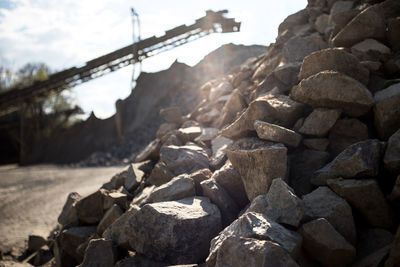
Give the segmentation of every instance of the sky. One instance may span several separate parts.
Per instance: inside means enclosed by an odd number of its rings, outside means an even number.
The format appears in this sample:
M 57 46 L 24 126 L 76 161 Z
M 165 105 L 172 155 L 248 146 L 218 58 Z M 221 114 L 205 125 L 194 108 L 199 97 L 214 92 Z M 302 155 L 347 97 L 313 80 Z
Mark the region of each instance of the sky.
M 279 24 L 289 15 L 305 8 L 307 0 L 251 0 L 247 1 L 227 0 L 203 0 L 199 1 L 185 0 L 144 0 L 138 1 L 114 0 L 0 0 L 0 64 L 16 70 L 27 62 L 44 62 L 53 70 L 61 70 L 75 66 L 82 66 L 87 61 L 125 46 L 132 43 L 132 23 L 130 10 L 132 6 L 139 14 L 141 25 L 141 37 L 161 36 L 166 31 L 182 24 L 190 25 L 198 18 L 205 15 L 205 11 L 210 9 L 216 11 L 228 8 L 229 12 L 226 17 L 232 17 L 241 22 L 241 32 L 235 33 L 213 34 L 182 46 L 147 59 L 142 62 L 142 72 L 156 72 L 167 68 L 176 60 L 193 66 L 209 53 L 224 44 L 229 43 L 250 45 L 254 44 L 267 45 L 275 41 Z M 92 110 L 98 118 L 107 118 L 115 113 L 115 100 L 127 98 L 131 91 L 130 83 L 133 67 L 129 66 L 118 71 L 75 87 L 72 92 L 87 116 Z

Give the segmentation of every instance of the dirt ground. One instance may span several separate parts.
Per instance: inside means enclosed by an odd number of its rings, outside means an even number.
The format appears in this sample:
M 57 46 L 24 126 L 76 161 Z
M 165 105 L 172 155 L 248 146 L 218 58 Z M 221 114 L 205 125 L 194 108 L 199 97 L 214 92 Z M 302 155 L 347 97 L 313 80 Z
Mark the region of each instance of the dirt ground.
M 12 250 L 11 248 L 21 251 L 26 247 L 26 241 L 28 236 L 31 232 L 38 231 L 48 233 L 54 228 L 57 222 L 57 218 L 64 204 L 68 194 L 73 191 L 77 192 L 82 195 L 86 195 L 98 189 L 103 183 L 108 181 L 114 174 L 122 170 L 125 167 L 107 167 L 85 168 L 77 168 L 49 165 L 43 165 L 24 167 L 19 167 L 15 165 L 8 165 L 4 166 L 0 166 L 0 250 L 4 252 Z

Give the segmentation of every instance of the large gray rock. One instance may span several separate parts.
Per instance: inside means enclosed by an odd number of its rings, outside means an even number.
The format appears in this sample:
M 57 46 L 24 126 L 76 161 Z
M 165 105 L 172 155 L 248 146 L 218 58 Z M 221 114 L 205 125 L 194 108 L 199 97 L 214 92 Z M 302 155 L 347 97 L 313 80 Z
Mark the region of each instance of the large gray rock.
M 302 126 L 299 130 L 300 133 L 308 135 L 321 136 L 325 136 L 333 126 L 341 114 L 341 110 L 336 109 L 332 109 L 316 108 L 312 112 L 305 120 Z
M 345 114 L 356 117 L 366 114 L 373 105 L 374 101 L 372 95 L 364 85 L 352 78 L 344 74 L 334 71 L 323 71 L 302 80 L 298 86 L 292 87 L 291 96 L 296 101 L 313 106 L 314 108 L 321 107 L 337 109 L 342 109 Z
M 209 179 L 201 182 L 200 184 L 202 188 L 203 196 L 208 197 L 211 201 L 213 203 L 218 207 L 221 213 L 222 222 L 222 226 L 224 227 L 228 226 L 231 222 L 235 220 L 240 210 L 236 203 L 230 196 L 224 188 L 213 179 Z
M 387 148 L 384 157 L 384 165 L 386 169 L 393 173 L 400 173 L 400 129 L 396 132 L 389 138 Z
M 322 71 L 327 71 L 331 70 L 343 73 L 351 77 L 365 85 L 367 85 L 369 80 L 369 70 L 363 66 L 355 56 L 347 52 L 343 49 L 337 48 L 330 48 L 319 51 L 317 51 L 307 56 L 304 60 L 300 70 L 299 77 L 300 81 L 318 73 Z
M 218 170 L 213 173 L 211 177 L 213 179 L 223 187 L 237 204 L 241 210 L 243 208 L 249 203 L 249 201 L 245 191 L 243 182 L 240 175 L 233 167 L 229 160 L 225 165 Z
M 194 145 L 186 145 L 181 147 L 175 146 L 167 146 L 162 148 L 160 154 L 160 160 L 165 163 L 168 169 L 175 175 L 179 175 L 185 173 L 189 173 L 205 168 L 209 168 L 209 161 L 207 153 L 201 147 Z
M 321 169 L 315 172 L 314 176 L 312 179 L 312 183 L 318 185 L 325 185 L 327 179 L 342 177 L 347 178 L 370 176 L 374 176 L 378 175 L 380 162 L 384 151 L 384 143 L 376 139 L 368 139 L 368 140 L 359 142 L 350 146 L 341 153 L 332 161 Z
M 227 151 L 228 157 L 234 168 L 238 171 L 242 178 L 246 193 L 250 201 L 251 200 L 258 195 L 267 193 L 273 179 L 279 178 L 283 178 L 286 176 L 287 162 L 287 149 L 284 145 L 268 142 L 253 138 L 243 138 L 232 144 Z
M 254 200 L 247 211 L 259 212 L 265 215 L 269 218 L 277 222 L 285 225 L 289 225 L 294 227 L 298 227 L 303 217 L 304 213 L 304 206 L 301 199 L 298 198 L 294 193 L 293 189 L 288 186 L 282 179 L 278 178 L 273 180 L 270 188 L 268 192 L 265 197 L 261 195 L 254 199 Z
M 296 147 L 301 143 L 302 136 L 292 130 L 288 129 L 284 127 L 266 122 L 256 120 L 254 123 L 254 127 L 256 131 L 259 138 L 269 141 L 277 142 L 282 143 L 289 146 Z
M 313 52 L 329 47 L 319 34 L 313 34 L 308 36 L 303 37 L 301 36 L 297 36 L 293 37 L 286 42 L 283 47 L 282 50 L 283 61 L 286 63 L 298 62 L 298 61 L 302 62 L 305 57 Z
M 132 249 L 149 257 L 158 260 L 165 260 L 173 264 L 182 264 L 190 262 L 200 262 L 207 256 L 210 240 L 221 230 L 221 217 L 218 208 L 210 202 L 207 198 L 199 197 L 193 197 L 175 201 L 164 202 L 149 204 L 145 205 L 130 218 L 128 230 L 129 242 Z
M 73 192 L 68 195 L 66 203 L 65 203 L 61 212 L 58 218 L 58 223 L 59 223 L 64 226 L 78 223 L 78 217 L 76 207 L 76 203 L 80 200 L 81 196 L 77 193 Z
M 368 38 L 377 39 L 384 39 L 386 27 L 384 19 L 376 7 L 372 6 L 364 10 L 348 23 L 332 40 L 334 45 L 338 47 L 342 46 L 346 47 L 350 47 L 355 44 L 363 40 Z
M 103 233 L 106 229 L 108 227 L 117 219 L 123 214 L 123 212 L 119 206 L 115 204 L 105 213 L 105 214 L 100 222 L 97 227 L 97 233 L 100 235 L 104 234 Z
M 193 180 L 187 174 L 183 174 L 174 178 L 168 182 L 155 188 L 151 193 L 149 197 L 149 202 L 157 202 L 177 200 L 196 195 L 195 194 L 195 185 Z
M 113 267 L 117 259 L 116 249 L 113 245 L 112 241 L 103 239 L 92 239 L 89 243 L 87 248 L 85 254 L 81 267 L 95 267 L 99 266 L 106 267 Z
M 244 136 L 250 131 L 254 131 L 254 121 L 259 120 L 275 124 L 286 127 L 291 127 L 297 119 L 301 117 L 304 105 L 294 101 L 287 96 L 283 95 L 265 95 L 258 98 L 251 102 L 249 106 L 244 113 L 239 116 L 233 123 L 221 130 L 221 135 L 232 139 Z
M 305 207 L 305 220 L 314 220 L 319 218 L 323 218 L 327 219 L 332 226 L 352 244 L 356 244 L 356 233 L 354 221 L 351 208 L 347 202 L 336 194 L 331 190 L 327 187 L 320 187 L 315 190 L 309 194 L 303 196 L 303 203 Z
M 301 227 L 300 232 L 303 238 L 303 246 L 310 256 L 318 261 L 324 266 L 330 266 L 334 267 L 339 266 L 346 266 L 354 261 L 356 255 L 356 251 L 354 247 L 346 241 L 344 237 L 338 233 L 332 225 L 324 218 L 320 218 L 307 223 Z
M 106 194 L 104 190 L 101 189 L 79 200 L 75 205 L 79 221 L 80 221 L 86 224 L 95 224 L 99 222 L 103 218 L 104 214 L 104 198 Z
M 374 122 L 380 136 L 385 139 L 390 136 L 400 128 L 400 108 L 399 110 L 400 102 L 400 83 L 396 83 L 381 91 L 378 91 L 374 96 L 375 103 L 374 112 Z
M 332 128 L 329 133 L 329 148 L 335 157 L 349 146 L 355 143 L 368 139 L 368 126 L 357 119 L 351 118 L 345 118 L 343 119 L 339 119 Z
M 368 223 L 372 226 L 386 228 L 390 228 L 393 224 L 393 218 L 391 209 L 386 201 L 384 196 L 375 180 L 371 179 L 353 180 L 355 179 L 344 179 L 340 178 L 338 179 L 330 179 L 327 181 L 328 185 L 332 190 L 351 204 L 356 209 L 360 212 L 366 221 Z
M 288 230 L 282 226 L 270 219 L 266 216 L 258 213 L 249 212 L 244 214 L 223 230 L 211 242 L 210 253 L 206 261 L 208 266 L 215 266 L 219 249 L 225 240 L 230 237 L 235 236 L 249 238 L 253 238 L 261 240 L 266 240 L 274 242 L 278 244 L 288 252 L 296 260 L 300 251 L 302 239 L 298 233 Z
M 234 236 L 231 236 L 224 240 L 218 251 L 215 265 L 216 267 L 229 266 L 245 266 L 249 267 L 268 266 L 281 266 L 294 267 L 299 266 L 281 246 L 274 242 Z

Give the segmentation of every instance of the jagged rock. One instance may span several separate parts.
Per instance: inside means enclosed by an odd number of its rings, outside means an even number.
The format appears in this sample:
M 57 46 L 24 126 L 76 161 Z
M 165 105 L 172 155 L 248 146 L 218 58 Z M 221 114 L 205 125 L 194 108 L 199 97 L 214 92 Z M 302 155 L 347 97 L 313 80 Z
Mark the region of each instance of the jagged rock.
M 229 226 L 220 232 L 219 235 L 212 239 L 211 243 L 210 252 L 206 260 L 207 266 L 215 266 L 219 251 L 224 241 L 230 237 L 235 236 L 247 238 L 253 238 L 261 240 L 267 240 L 278 244 L 288 252 L 296 260 L 300 251 L 302 239 L 298 233 L 288 230 L 282 226 L 262 214 L 250 212 L 242 215 Z
M 306 57 L 305 58 L 301 67 L 299 75 L 299 79 L 300 81 L 316 74 L 322 71 L 328 71 L 330 70 L 339 72 L 349 76 L 360 82 L 365 85 L 367 85 L 369 80 L 369 72 L 359 61 L 355 56 L 347 52 L 343 49 L 337 48 L 330 48 L 314 52 Z
M 299 130 L 300 133 L 309 135 L 320 136 L 325 136 L 337 121 L 341 114 L 341 110 L 336 109 L 332 109 L 316 108 L 312 112 L 305 120 L 302 126 Z
M 221 230 L 221 220 L 220 213 L 217 207 L 209 202 L 208 198 L 197 197 L 193 197 L 177 201 L 163 202 L 145 205 L 130 218 L 129 223 L 129 244 L 136 252 L 144 254 L 151 258 L 158 260 L 165 260 L 174 264 L 181 264 L 191 262 L 200 262 L 207 256 L 210 240 Z
M 256 131 L 259 138 L 269 141 L 277 142 L 282 143 L 289 146 L 296 147 L 301 143 L 302 136 L 291 130 L 281 126 L 261 121 L 256 120 L 254 123 L 254 127 Z
M 78 217 L 76 208 L 76 204 L 81 198 L 81 197 L 78 193 L 74 192 L 73 192 L 68 195 L 67 200 L 63 207 L 63 208 L 58 218 L 58 223 L 59 223 L 64 226 L 78 223 Z
M 151 160 L 158 160 L 159 156 L 160 149 L 161 147 L 161 143 L 159 139 L 156 139 L 151 142 L 136 156 L 135 161 L 136 162 L 142 162 L 150 159 Z
M 183 128 L 178 129 L 177 134 L 176 134 L 181 141 L 185 144 L 190 141 L 194 141 L 196 137 L 200 136 L 202 133 L 202 128 L 198 126 L 193 126 L 189 127 Z
M 388 29 L 387 34 L 387 38 L 389 42 L 392 49 L 392 50 L 396 51 L 400 50 L 400 17 L 396 17 L 398 18 L 392 18 L 388 20 L 387 25 Z
M 360 212 L 366 221 L 368 223 L 372 226 L 386 228 L 390 228 L 393 224 L 393 219 L 392 212 L 387 202 L 376 181 L 372 179 L 355 180 L 351 179 L 340 179 L 329 179 L 327 182 L 328 186 L 336 193 L 347 201 Z
M 37 230 L 35 231 L 29 235 L 28 240 L 28 251 L 33 252 L 37 251 L 46 244 L 47 234 L 44 233 L 40 231 Z
M 168 182 L 157 187 L 152 191 L 149 197 L 149 202 L 157 202 L 177 200 L 196 195 L 195 194 L 195 185 L 193 180 L 186 174 L 182 174 L 174 178 Z
M 106 229 L 108 227 L 117 219 L 123 214 L 123 211 L 118 205 L 114 204 L 111 208 L 107 210 L 107 211 L 100 222 L 99 223 L 97 227 L 97 233 L 100 235 L 104 234 L 103 233 Z
M 357 259 L 362 259 L 379 250 L 386 246 L 391 245 L 394 237 L 392 233 L 386 230 L 379 228 L 370 228 L 368 229 L 361 229 L 357 232 L 359 233 L 358 237 L 357 248 L 356 246 L 357 252 Z M 388 248 L 387 252 L 390 250 Z
M 233 121 L 236 117 L 237 113 L 242 111 L 246 107 L 246 103 L 243 97 L 238 89 L 235 89 L 229 97 L 224 106 L 222 110 L 222 115 L 219 119 L 217 125 L 218 129 L 228 124 L 233 122 Z
M 165 108 L 160 110 L 160 117 L 161 117 L 165 120 L 170 123 L 174 123 L 178 125 L 182 123 L 182 115 L 181 111 L 179 107 L 168 107 L 170 108 Z
M 327 187 L 323 186 L 325 187 L 320 187 L 315 190 L 307 195 L 303 196 L 303 203 L 305 207 L 305 220 L 314 220 L 320 218 L 324 218 L 342 235 L 346 238 L 346 240 L 352 244 L 356 244 L 356 231 L 353 217 L 351 208 L 347 202 L 336 194 L 331 190 Z
M 157 186 L 161 185 L 169 181 L 175 176 L 169 169 L 164 162 L 159 161 L 154 167 L 148 179 L 146 180 L 151 184 Z
M 376 39 L 380 40 L 385 38 L 385 31 L 386 27 L 384 19 L 378 12 L 377 8 L 374 5 L 364 10 L 348 23 L 332 40 L 334 45 L 338 47 L 342 46 L 346 47 L 350 47 L 355 44 L 365 39 L 369 38 Z
M 129 239 L 128 230 L 126 230 L 129 226 L 129 222 L 130 220 L 138 210 L 139 209 L 133 208 L 131 208 L 124 213 L 119 217 L 110 225 L 109 225 L 103 233 L 101 236 L 107 240 L 111 240 L 118 246 L 122 248 L 129 248 Z
M 101 189 L 112 190 L 116 190 L 122 186 L 124 185 L 126 176 L 127 176 L 128 170 L 129 167 L 116 174 L 112 177 L 110 181 L 102 185 Z
M 367 61 L 362 61 L 360 62 L 361 64 L 372 72 L 376 72 L 382 67 L 382 63 L 378 61 L 374 61 L 366 60 Z M 372 90 L 369 87 L 370 91 Z
M 113 267 L 117 259 L 116 251 L 113 245 L 112 241 L 103 239 L 91 239 L 87 247 L 83 261 L 80 267 L 93 267 L 97 266 L 108 267 Z
M 319 34 L 313 34 L 305 37 L 297 36 L 293 37 L 286 42 L 283 47 L 282 50 L 283 61 L 286 63 L 291 63 L 300 61 L 301 62 L 305 57 L 313 52 L 323 49 L 328 47 L 326 43 Z
M 171 146 L 169 145 L 181 146 L 185 144 L 180 140 L 176 134 L 173 134 L 171 133 L 164 136 L 161 141 L 163 147 L 164 146 Z
M 136 195 L 132 201 L 130 205 L 130 207 L 134 206 L 141 207 L 146 204 L 150 202 L 150 197 L 153 191 L 156 187 L 156 186 L 152 185 L 154 186 L 150 186 L 143 188 L 143 190 Z
M 197 137 L 196 137 L 194 141 L 197 142 L 203 142 L 207 144 L 208 144 L 218 135 L 219 129 L 215 128 L 202 128 L 202 130 L 201 134 Z
M 363 115 L 368 112 L 373 105 L 374 101 L 372 95 L 364 85 L 352 78 L 344 74 L 333 71 L 322 71 L 306 79 L 303 79 L 298 86 L 293 87 L 291 93 L 291 97 L 295 100 L 312 106 L 316 108 L 320 107 L 338 109 L 342 109 L 344 113 L 355 117 Z
M 329 23 L 329 15 L 327 14 L 320 14 L 322 15 L 318 16 L 314 24 L 315 29 L 321 34 L 324 34 Z
M 307 223 L 301 227 L 300 232 L 303 238 L 303 246 L 309 255 L 325 266 L 346 266 L 354 261 L 356 255 L 356 251 L 354 247 L 346 241 L 344 237 L 338 233 L 332 225 L 324 218 L 320 218 Z
M 270 188 L 268 192 L 264 198 L 263 195 L 261 195 L 255 198 L 247 211 L 259 212 L 265 215 L 269 218 L 277 222 L 285 225 L 289 225 L 294 227 L 298 227 L 303 217 L 304 211 L 304 207 L 301 200 L 295 195 L 293 189 L 288 186 L 282 179 L 278 178 L 273 180 Z
M 58 251 L 55 255 L 56 261 L 58 265 L 67 266 L 75 266 L 79 264 L 83 260 L 83 256 L 78 253 L 77 249 L 81 244 L 85 243 L 90 236 L 95 235 L 96 231 L 96 227 L 92 226 L 82 226 L 80 227 L 73 227 L 63 230 L 57 238 L 57 245 Z
M 144 172 L 138 169 L 133 165 L 135 164 L 130 164 L 128 170 L 127 169 L 127 174 L 125 180 L 124 186 L 127 191 L 132 192 L 138 187 L 143 180 L 145 175 Z
M 160 125 L 158 130 L 156 134 L 157 139 L 162 139 L 162 137 L 171 132 L 177 129 L 178 127 L 178 125 L 174 123 L 164 123 Z
M 301 115 L 304 105 L 301 104 L 292 100 L 288 96 L 282 95 L 266 95 L 258 98 L 251 102 L 249 106 L 243 114 L 230 125 L 221 130 L 221 135 L 226 137 L 232 139 L 246 135 L 248 131 L 254 131 L 254 120 L 260 120 L 286 127 L 290 127 Z
M 231 93 L 233 89 L 232 85 L 228 82 L 224 81 L 216 86 L 214 86 L 210 89 L 209 96 L 210 97 L 208 97 L 211 102 L 216 101 L 220 96 L 229 94 Z
M 127 198 L 128 198 L 127 194 L 120 192 L 108 192 L 104 195 L 103 204 L 103 208 L 104 210 L 108 210 L 110 208 L 115 204 L 116 204 L 123 210 L 125 210 L 127 207 Z
M 320 170 L 316 171 L 312 179 L 312 183 L 316 185 L 325 185 L 327 179 L 342 177 L 347 178 L 371 176 L 375 176 L 378 174 L 380 162 L 384 151 L 384 143 L 376 139 L 368 139 L 351 145 L 342 152 L 332 161 Z
M 203 195 L 202 187 L 200 185 L 201 182 L 205 180 L 210 179 L 212 175 L 212 172 L 208 169 L 201 169 L 189 175 L 190 178 L 194 181 L 195 187 L 195 191 L 197 196 L 199 196 Z
M 389 138 L 387 148 L 384 157 L 384 164 L 386 169 L 393 173 L 400 173 L 400 129 Z
M 165 163 L 168 169 L 175 175 L 179 175 L 185 173 L 190 173 L 200 169 L 207 168 L 209 167 L 209 161 L 207 153 L 200 147 L 195 145 L 186 145 L 181 147 L 175 146 L 167 146 L 162 148 L 160 154 L 160 160 Z
M 302 151 L 295 152 L 289 156 L 290 176 L 290 185 L 295 191 L 298 196 L 302 196 L 309 193 L 313 190 L 313 186 L 310 181 L 315 171 L 321 168 L 329 161 L 330 157 L 329 153 L 321 151 L 310 150 L 309 149 Z
M 287 86 L 292 86 L 298 83 L 298 79 L 297 77 L 300 70 L 301 65 L 300 61 L 295 63 L 288 63 L 277 67 L 273 72 L 274 76 Z
M 400 83 L 396 83 L 381 91 L 377 92 L 374 96 L 375 103 L 374 112 L 374 122 L 377 129 L 381 137 L 386 139 L 400 128 L 400 109 L 398 108 L 400 105 Z
M 390 250 L 391 246 L 389 245 L 388 245 L 376 251 L 371 254 L 352 264 L 352 267 L 363 267 L 367 266 L 369 267 L 373 267 L 384 266 L 382 265 L 381 265 L 383 260 L 386 258 Z
M 217 137 L 211 141 L 212 155 L 210 162 L 210 166 L 211 166 L 216 169 L 218 169 L 223 165 L 226 160 L 227 156 L 226 155 L 226 150 L 229 145 L 233 143 L 233 141 L 232 140 L 222 136 Z
M 395 267 L 400 265 L 400 227 L 398 227 L 394 240 L 391 247 L 389 257 L 385 263 L 385 267 Z
M 327 148 L 329 144 L 329 139 L 325 138 L 306 138 L 308 139 L 303 139 L 303 144 L 308 148 L 314 150 L 322 151 L 326 151 Z
M 243 182 L 240 175 L 233 167 L 231 163 L 228 160 L 225 165 L 218 170 L 213 173 L 211 177 L 213 179 L 223 187 L 237 204 L 240 208 L 244 208 L 249 202 L 249 201 L 244 188 Z
M 244 138 L 238 140 L 229 147 L 227 151 L 227 155 L 235 170 L 237 170 L 241 176 L 247 196 L 251 200 L 258 195 L 267 193 L 273 179 L 285 177 L 286 176 L 287 160 L 287 148 L 281 144 L 276 144 L 252 138 Z
M 240 210 L 236 203 L 230 196 L 225 189 L 214 180 L 212 179 L 208 179 L 200 183 L 203 192 L 203 196 L 208 197 L 211 201 L 213 203 L 218 207 L 221 213 L 222 222 L 222 226 L 224 227 L 228 226 L 231 222 L 235 220 Z
M 329 141 L 330 143 L 329 147 L 330 151 L 332 151 L 335 156 L 339 154 L 349 146 L 355 143 L 368 139 L 368 127 L 363 123 L 357 119 L 352 118 L 350 119 L 339 119 L 335 124 L 330 131 L 329 136 Z
M 353 9 L 354 1 L 336 1 L 333 5 L 331 9 L 330 16 L 330 25 L 335 27 L 334 28 L 332 34 L 334 35 L 338 33 L 341 29 L 345 27 L 349 21 L 353 19 L 353 18 L 361 12 L 357 9 Z
M 103 211 L 104 203 L 103 205 L 105 194 L 105 190 L 101 189 L 79 200 L 75 205 L 79 221 L 88 224 L 95 224 L 99 222 L 103 218 L 104 214 L 104 209 Z
M 298 266 L 297 264 L 283 248 L 276 243 L 269 241 L 259 240 L 252 238 L 246 238 L 234 236 L 230 236 L 222 242 L 222 243 L 217 253 L 215 267 L 224 266 L 246 266 L 250 267 L 265 266 L 281 266 L 294 267 Z
M 196 120 L 202 124 L 204 125 L 208 125 L 211 124 L 219 118 L 221 114 L 219 109 L 213 108 L 207 112 L 204 112 L 196 117 Z
M 390 48 L 389 48 L 383 44 L 373 39 L 365 39 L 365 40 L 359 43 L 358 43 L 351 47 L 352 54 L 353 54 L 359 58 L 359 59 L 364 61 L 369 60 L 373 61 L 380 60 L 385 61 L 390 56 L 391 52 Z
M 295 28 L 296 26 L 308 23 L 308 13 L 306 9 L 304 9 L 290 15 L 279 25 L 278 30 L 278 35 L 280 35 L 286 30 L 290 30 Z
M 400 206 L 400 175 L 399 175 L 396 180 L 395 185 L 394 185 L 391 193 L 388 197 L 388 198 L 393 204 L 399 208 Z

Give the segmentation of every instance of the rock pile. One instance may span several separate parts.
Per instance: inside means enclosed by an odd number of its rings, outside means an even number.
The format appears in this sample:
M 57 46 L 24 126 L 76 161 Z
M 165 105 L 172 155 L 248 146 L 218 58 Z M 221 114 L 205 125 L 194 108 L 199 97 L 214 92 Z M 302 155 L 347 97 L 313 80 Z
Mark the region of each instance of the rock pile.
M 400 197 L 400 2 L 396 0 L 376 1 L 360 1 L 310 0 L 306 8 L 288 17 L 279 27 L 279 36 L 266 53 L 249 61 L 222 77 L 208 82 L 200 88 L 205 99 L 186 116 L 176 107 L 161 110 L 160 115 L 166 122 L 160 126 L 156 138 L 136 157 L 136 161 L 91 195 L 82 197 L 74 193 L 70 195 L 59 218 L 60 229 L 54 236 L 52 248 L 58 266 L 161 266 L 182 264 L 216 266 L 400 266 L 400 232 L 399 223 Z

